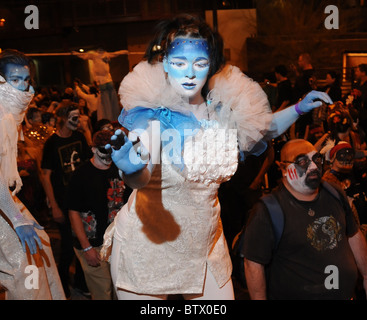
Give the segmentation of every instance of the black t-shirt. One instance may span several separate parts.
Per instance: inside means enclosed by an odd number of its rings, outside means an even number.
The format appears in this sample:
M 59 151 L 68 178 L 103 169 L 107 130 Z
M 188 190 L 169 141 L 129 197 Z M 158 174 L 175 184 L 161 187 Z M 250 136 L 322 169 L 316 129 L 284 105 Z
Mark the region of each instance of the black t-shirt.
M 294 91 L 295 99 L 297 100 L 303 98 L 303 96 L 307 93 L 312 90 L 312 87 L 310 82 L 313 77 L 315 72 L 314 69 L 306 69 L 308 70 L 304 70 L 301 76 L 297 77 L 296 82 L 295 80 Z
M 357 89 L 361 92 L 361 96 L 357 98 L 354 102 L 354 104 L 357 109 L 359 113 L 359 116 L 360 124 L 365 132 L 367 132 L 367 81 L 362 85 L 358 84 L 356 88 Z
M 302 299 L 310 300 L 317 299 L 350 299 L 353 295 L 358 274 L 353 254 L 348 242 L 348 237 L 354 235 L 358 229 L 352 215 L 345 213 L 341 203 L 322 187 L 318 198 L 311 202 L 299 201 L 292 196 L 284 186 L 276 194 L 284 213 L 285 222 L 283 234 L 276 251 L 274 247 L 275 241 L 270 216 L 264 204 L 260 202 L 253 212 L 245 231 L 244 253 L 246 258 L 266 266 L 267 276 L 267 293 L 269 299 L 281 299 L 285 300 Z M 331 275 L 327 271 L 328 265 L 339 273 L 332 276 L 337 276 L 339 283 L 339 289 L 327 289 L 325 284 L 326 278 Z M 310 208 L 314 211 L 314 216 L 307 214 Z
M 118 174 L 118 170 L 113 163 L 108 170 L 102 170 L 97 168 L 89 161 L 74 172 L 68 187 L 67 205 L 68 209 L 80 212 L 86 234 L 91 245 L 95 247 L 102 245 L 104 232 L 124 203 L 123 198 L 124 188 L 124 184 Z M 74 246 L 78 249 L 82 249 L 78 240 L 75 236 Z
M 289 101 L 290 105 L 294 101 L 293 94 L 293 89 L 291 83 L 289 79 L 288 79 L 278 83 L 277 90 L 277 98 L 276 107 L 279 108 L 284 101 Z
M 60 137 L 56 133 L 49 137 L 44 146 L 41 167 L 43 169 L 48 169 L 52 170 L 51 177 L 51 182 L 53 187 L 56 200 L 60 208 L 65 209 L 66 188 L 73 172 L 82 164 L 88 160 L 92 155 L 90 148 L 88 145 L 84 136 L 80 131 L 73 131 L 71 136 L 67 138 Z
M 340 101 L 342 98 L 342 92 L 340 87 L 336 85 L 328 85 L 321 88 L 320 87 L 320 91 L 327 92 L 327 93 L 333 102 Z

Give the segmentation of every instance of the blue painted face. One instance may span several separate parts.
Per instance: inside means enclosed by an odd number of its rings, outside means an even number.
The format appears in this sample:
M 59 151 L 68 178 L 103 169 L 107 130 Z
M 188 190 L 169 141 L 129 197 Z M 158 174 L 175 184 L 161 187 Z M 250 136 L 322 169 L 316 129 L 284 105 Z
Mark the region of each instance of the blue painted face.
M 209 54 L 206 41 L 202 39 L 188 38 L 176 38 L 172 43 L 167 56 L 163 59 L 163 66 L 165 71 L 168 75 L 168 79 L 173 88 L 182 96 L 188 99 L 189 103 L 196 104 L 203 102 L 203 98 L 201 95 L 201 90 L 205 84 L 209 73 Z
M 30 87 L 30 71 L 28 66 L 25 66 L 13 64 L 9 64 L 6 66 L 5 73 L 5 78 L 8 83 L 15 88 L 21 91 L 29 91 Z

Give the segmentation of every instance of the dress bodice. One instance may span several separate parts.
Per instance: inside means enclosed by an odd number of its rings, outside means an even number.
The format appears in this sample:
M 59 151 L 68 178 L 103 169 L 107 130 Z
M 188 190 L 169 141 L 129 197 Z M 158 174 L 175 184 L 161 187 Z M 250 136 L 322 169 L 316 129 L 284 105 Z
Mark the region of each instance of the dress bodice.
M 217 190 L 221 182 L 228 180 L 234 173 L 237 167 L 237 146 L 236 135 L 231 139 L 215 120 L 201 120 L 201 127 L 196 134 L 185 139 L 183 150 L 184 167 L 171 163 L 169 149 L 162 148 L 161 163 L 155 166 L 149 183 L 144 188 L 133 191 L 130 207 L 126 206 L 117 216 L 115 238 L 122 242 L 123 251 L 118 282 L 120 286 L 132 291 L 152 294 L 169 293 L 196 293 L 201 292 L 207 264 L 221 287 L 228 281 L 231 271 L 231 264 L 222 230 L 220 215 L 220 207 L 217 196 Z

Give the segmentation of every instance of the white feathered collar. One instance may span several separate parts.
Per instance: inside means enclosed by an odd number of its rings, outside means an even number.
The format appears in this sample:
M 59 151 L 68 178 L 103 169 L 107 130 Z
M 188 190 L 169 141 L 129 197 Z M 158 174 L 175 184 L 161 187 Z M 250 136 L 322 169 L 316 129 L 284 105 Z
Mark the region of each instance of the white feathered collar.
M 209 86 L 210 92 L 208 96 L 211 102 L 209 107 L 213 115 L 213 110 L 219 111 L 217 117 L 219 121 L 226 122 L 226 128 L 236 128 L 238 131 L 238 137 L 240 149 L 246 151 L 251 150 L 254 145 L 263 138 L 270 126 L 272 116 L 268 100 L 266 94 L 258 84 L 244 74 L 239 68 L 230 65 L 226 65 L 223 70 L 212 77 L 209 82 Z M 166 107 L 175 111 L 181 111 L 189 109 L 188 105 L 176 92 L 169 84 L 166 78 L 162 63 L 150 64 L 146 61 L 141 61 L 123 80 L 120 85 L 119 91 L 120 101 L 123 107 L 127 111 L 138 106 L 150 108 Z M 220 109 L 215 107 L 221 105 Z

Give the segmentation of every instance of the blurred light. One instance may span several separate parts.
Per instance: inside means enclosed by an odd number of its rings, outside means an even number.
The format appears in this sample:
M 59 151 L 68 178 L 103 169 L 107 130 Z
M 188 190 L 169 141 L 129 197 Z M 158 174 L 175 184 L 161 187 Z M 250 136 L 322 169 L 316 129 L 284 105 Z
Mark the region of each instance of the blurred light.
M 1 18 L 0 21 L 0 27 L 3 27 L 5 25 L 5 21 L 7 21 L 3 18 Z
M 84 52 L 84 49 L 80 48 L 79 51 L 80 52 Z

